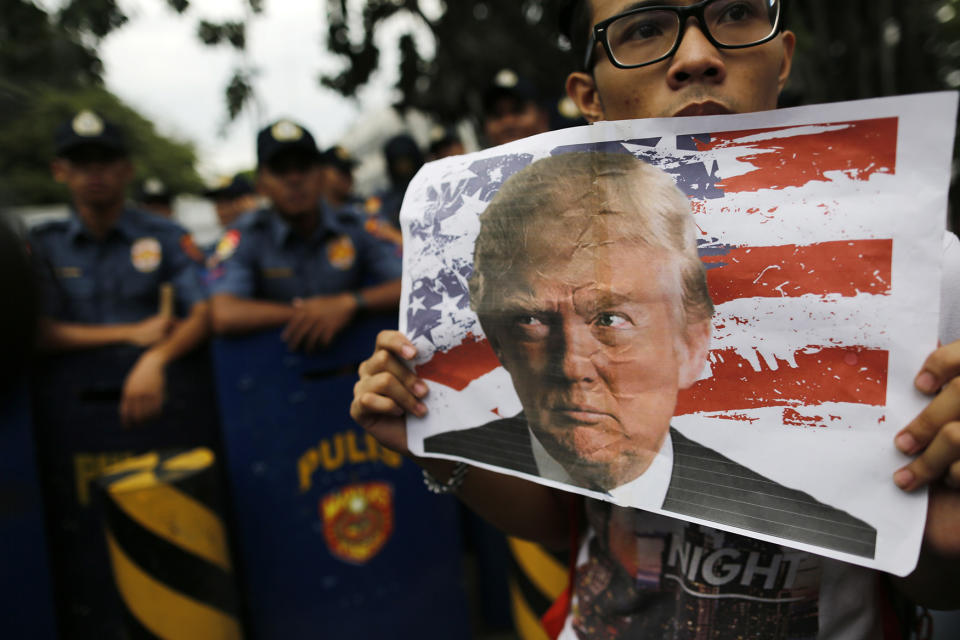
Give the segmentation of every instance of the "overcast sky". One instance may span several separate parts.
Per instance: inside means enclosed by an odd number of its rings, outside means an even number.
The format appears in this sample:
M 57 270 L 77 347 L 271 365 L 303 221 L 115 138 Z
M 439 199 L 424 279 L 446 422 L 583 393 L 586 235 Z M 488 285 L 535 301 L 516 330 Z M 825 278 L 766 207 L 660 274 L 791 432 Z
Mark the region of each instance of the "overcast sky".
M 336 71 L 342 63 L 326 51 L 323 39 L 326 35 L 325 0 L 266 0 L 264 13 L 254 17 L 247 30 L 248 57 L 259 71 L 255 81 L 260 107 L 260 121 L 254 110 L 248 110 L 226 129 L 224 138 L 219 135 L 227 117 L 223 91 L 240 56 L 231 46 L 206 47 L 196 38 L 196 26 L 201 18 L 215 20 L 243 18 L 243 0 L 194 0 L 186 14 L 180 16 L 168 8 L 164 0 L 121 0 L 121 5 L 131 18 L 129 23 L 106 38 L 99 50 L 106 69 L 105 80 L 109 89 L 156 123 L 161 133 L 196 144 L 201 175 L 210 179 L 255 165 L 255 133 L 261 125 L 288 116 L 306 125 L 322 148 L 340 141 L 341 134 L 356 121 L 360 112 L 375 111 L 389 105 L 396 76 L 395 47 L 386 46 L 381 56 L 385 73 L 378 74 L 357 100 L 349 100 L 320 86 L 317 79 L 321 73 Z M 377 40 L 388 43 L 404 25 L 394 21 Z

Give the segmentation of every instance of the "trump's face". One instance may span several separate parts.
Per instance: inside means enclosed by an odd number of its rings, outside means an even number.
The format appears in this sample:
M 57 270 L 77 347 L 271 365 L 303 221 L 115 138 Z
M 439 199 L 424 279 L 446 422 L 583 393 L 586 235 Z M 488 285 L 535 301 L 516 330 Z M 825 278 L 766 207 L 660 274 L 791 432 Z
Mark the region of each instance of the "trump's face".
M 535 246 L 530 246 L 529 258 L 505 293 L 504 310 L 488 333 L 512 380 L 532 430 L 550 454 L 564 466 L 578 484 L 607 491 L 637 477 L 645 471 L 664 442 L 676 404 L 678 390 L 692 384 L 704 367 L 710 332 L 709 319 L 689 326 L 682 319 L 677 258 L 665 249 L 645 247 L 626 240 L 584 241 L 585 235 L 555 230 L 564 236 L 575 235 L 577 243 L 557 243 L 549 225 Z

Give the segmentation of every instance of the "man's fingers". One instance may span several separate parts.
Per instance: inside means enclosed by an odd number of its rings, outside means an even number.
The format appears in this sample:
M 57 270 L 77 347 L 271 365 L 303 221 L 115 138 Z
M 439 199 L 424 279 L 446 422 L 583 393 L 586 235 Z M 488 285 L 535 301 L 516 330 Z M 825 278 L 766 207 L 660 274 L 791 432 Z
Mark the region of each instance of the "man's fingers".
M 356 397 L 351 407 L 351 415 L 357 422 L 362 423 L 366 417 L 387 415 L 402 416 L 405 412 L 403 408 L 390 398 L 370 392 L 362 393 Z
M 323 323 L 317 322 L 310 329 L 307 333 L 304 339 L 304 349 L 309 352 L 313 351 L 319 346 L 326 346 L 327 342 L 325 338 L 326 328 Z
M 423 417 L 427 411 L 426 406 L 392 374 L 386 372 L 382 372 L 375 375 L 362 378 L 355 386 L 354 394 L 356 398 L 371 393 L 389 398 L 405 410 L 419 417 Z
M 960 422 L 948 422 L 939 432 L 924 452 L 909 464 L 894 474 L 894 481 L 900 488 L 906 491 L 911 491 L 930 483 L 944 474 L 948 469 L 952 472 L 954 467 L 960 459 Z
M 302 324 L 306 322 L 307 318 L 305 314 L 297 311 L 288 322 L 281 334 L 281 339 L 289 344 L 294 333 L 299 330 Z
M 406 337 L 403 333 L 393 330 L 386 330 L 380 332 L 377 337 L 375 350 L 384 349 L 393 353 L 399 358 L 406 360 L 411 360 L 416 356 L 417 352 L 416 347 Z
M 908 455 L 914 455 L 929 445 L 944 425 L 960 417 L 960 378 L 953 378 L 919 415 L 906 426 L 895 438 L 895 445 L 902 452 Z
M 960 341 L 955 341 L 937 349 L 928 357 L 915 380 L 915 385 L 920 391 L 930 394 L 934 392 L 949 381 L 960 375 Z
M 359 372 L 361 376 L 370 376 L 385 372 L 390 374 L 399 380 L 403 386 L 418 398 L 422 399 L 427 395 L 429 390 L 425 382 L 418 377 L 415 373 L 399 360 L 391 352 L 384 350 L 378 350 L 374 355 L 360 365 Z
M 288 345 L 291 350 L 298 350 L 300 346 L 312 327 L 312 325 L 307 316 L 301 316 L 294 318 L 288 326 L 287 335 L 285 339 Z

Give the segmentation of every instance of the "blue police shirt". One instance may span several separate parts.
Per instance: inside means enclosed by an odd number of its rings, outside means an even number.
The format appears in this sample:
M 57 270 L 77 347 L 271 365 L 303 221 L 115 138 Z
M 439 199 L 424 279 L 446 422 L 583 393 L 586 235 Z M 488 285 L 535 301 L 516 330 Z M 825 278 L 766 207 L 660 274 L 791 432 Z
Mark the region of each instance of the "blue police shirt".
M 74 211 L 68 219 L 41 224 L 29 231 L 29 241 L 40 275 L 45 314 L 59 321 L 99 324 L 135 322 L 159 313 L 159 286 L 168 281 L 174 286 L 178 315 L 186 315 L 195 303 L 205 300 L 207 295 L 201 276 L 202 256 L 187 232 L 175 223 L 150 213 L 128 208 L 124 210 L 114 227 L 101 240 L 92 235 Z
M 363 229 L 360 219 L 353 215 L 335 215 L 329 207 L 320 206 L 320 225 L 309 238 L 302 238 L 274 210 L 262 209 L 245 215 L 236 221 L 220 240 L 217 249 L 219 263 L 213 271 L 209 286 L 211 294 L 226 293 L 239 297 L 289 302 L 294 299 L 353 291 L 399 278 L 401 274 L 401 260 L 396 246 L 373 237 Z

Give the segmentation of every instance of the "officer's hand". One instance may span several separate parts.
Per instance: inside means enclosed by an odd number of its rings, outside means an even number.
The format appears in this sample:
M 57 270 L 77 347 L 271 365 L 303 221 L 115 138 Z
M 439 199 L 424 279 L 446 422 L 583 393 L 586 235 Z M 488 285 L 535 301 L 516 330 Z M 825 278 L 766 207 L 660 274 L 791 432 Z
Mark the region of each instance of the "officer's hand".
M 163 406 L 165 394 L 165 377 L 164 364 L 161 358 L 155 354 L 148 351 L 140 357 L 127 376 L 124 383 L 120 409 L 121 420 L 125 426 L 134 426 L 160 414 Z
M 929 405 L 894 438 L 897 448 L 909 455 L 919 454 L 913 461 L 894 474 L 894 480 L 900 488 L 910 491 L 941 480 L 945 486 L 935 486 L 932 493 L 925 534 L 926 541 L 939 552 L 949 555 L 960 555 L 960 446 L 960 340 L 936 350 L 928 357 L 915 381 L 915 386 L 921 391 L 934 397 Z
M 169 316 L 159 314 L 143 320 L 132 325 L 128 341 L 135 346 L 145 347 L 149 347 L 166 338 L 174 329 L 178 321 L 177 319 Z
M 338 332 L 343 329 L 352 318 L 357 308 L 357 301 L 351 293 L 345 293 L 332 296 L 318 296 L 305 299 L 293 299 L 294 315 L 285 328 L 281 337 L 292 350 L 312 351 L 319 346 L 326 347 Z
M 416 347 L 399 331 L 383 331 L 378 334 L 374 354 L 359 366 L 360 378 L 354 388 L 354 397 L 350 409 L 352 418 L 383 445 L 392 450 L 409 455 L 407 443 L 404 413 L 409 412 L 420 417 L 426 414 L 427 408 L 421 401 L 428 393 L 427 385 L 412 372 L 403 362 L 412 360 L 416 355 Z

